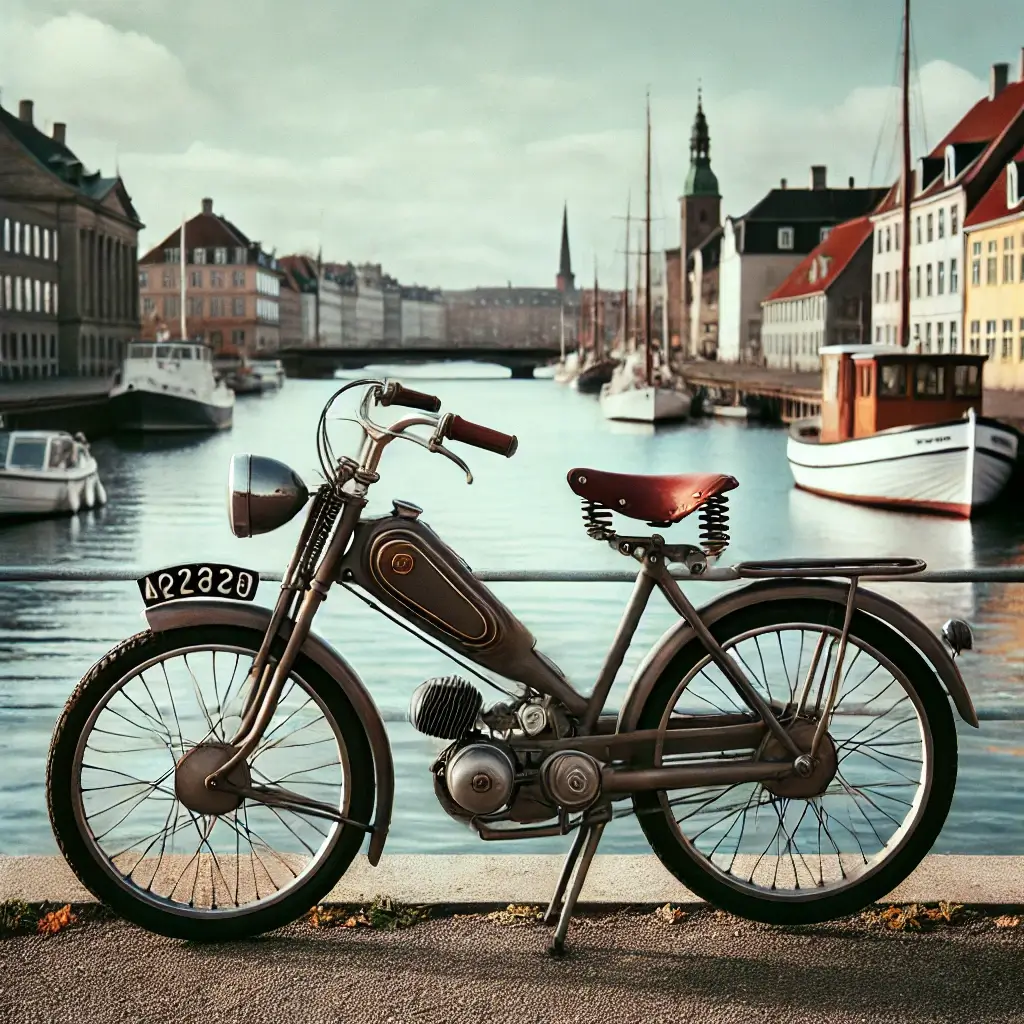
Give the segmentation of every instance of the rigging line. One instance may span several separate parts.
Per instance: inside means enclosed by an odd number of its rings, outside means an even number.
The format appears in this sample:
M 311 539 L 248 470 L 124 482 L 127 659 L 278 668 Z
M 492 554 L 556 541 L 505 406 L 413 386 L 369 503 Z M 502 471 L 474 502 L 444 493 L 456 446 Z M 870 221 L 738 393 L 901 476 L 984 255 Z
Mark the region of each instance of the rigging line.
M 889 117 L 898 104 L 898 87 L 900 70 L 901 44 L 901 33 L 897 43 L 893 64 L 893 69 L 890 82 L 889 92 L 895 88 L 896 101 L 891 103 L 886 102 L 869 170 L 868 182 L 874 182 L 877 163 L 883 141 L 889 130 Z M 885 176 L 888 180 L 892 160 L 892 153 L 884 168 Z M 895 140 L 898 134 L 898 123 L 893 130 L 892 141 L 895 146 Z
M 372 600 L 350 584 L 341 581 L 341 586 L 373 610 L 383 615 L 417 639 L 425 643 L 436 651 L 495 689 L 514 700 L 519 700 L 520 696 L 504 688 L 482 673 L 476 668 L 460 659 L 451 652 L 403 620 L 385 606 Z
M 922 142 L 922 153 L 926 155 L 929 151 L 928 143 L 927 126 L 925 120 L 925 112 L 923 90 L 921 79 L 921 69 L 917 54 L 915 36 L 911 30 L 911 51 L 912 65 L 916 82 L 916 97 L 918 101 L 918 112 L 920 119 Z

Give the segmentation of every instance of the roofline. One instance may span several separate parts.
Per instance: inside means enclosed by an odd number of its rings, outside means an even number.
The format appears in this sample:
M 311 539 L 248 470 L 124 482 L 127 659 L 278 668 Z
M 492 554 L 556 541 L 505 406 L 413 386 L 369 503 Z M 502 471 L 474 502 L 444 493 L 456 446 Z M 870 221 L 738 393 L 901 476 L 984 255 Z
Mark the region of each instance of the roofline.
M 1004 216 L 972 224 L 965 223 L 963 228 L 965 235 L 974 232 L 1008 223 L 1016 220 L 1024 218 L 1024 200 L 1022 200 L 1014 211 L 1008 213 Z

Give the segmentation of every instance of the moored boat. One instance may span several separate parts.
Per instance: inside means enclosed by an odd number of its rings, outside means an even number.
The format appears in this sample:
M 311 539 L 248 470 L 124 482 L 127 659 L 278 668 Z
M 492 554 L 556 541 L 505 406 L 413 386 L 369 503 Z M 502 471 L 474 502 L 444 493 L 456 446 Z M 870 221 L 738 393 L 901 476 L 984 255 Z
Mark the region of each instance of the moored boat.
M 106 503 L 107 495 L 99 475 L 97 464 L 83 435 L 73 435 L 60 431 L 28 430 L 0 431 L 0 518 L 77 514 L 80 509 L 89 509 Z
M 599 394 L 603 386 L 610 382 L 617 365 L 617 361 L 610 358 L 601 358 L 585 366 L 577 375 L 573 383 L 575 387 L 580 393 L 589 394 Z
M 225 383 L 215 378 L 209 346 L 195 341 L 131 342 L 117 379 L 109 394 L 112 414 L 117 429 L 148 432 L 191 431 L 214 431 L 232 426 L 235 394 Z
M 1000 495 L 1013 473 L 1017 459 L 1019 435 L 1012 427 L 982 415 L 982 371 L 986 356 L 921 354 L 890 346 L 851 345 L 823 347 L 823 400 L 821 417 L 792 423 L 787 445 L 787 456 L 797 488 L 855 503 L 969 518 Z

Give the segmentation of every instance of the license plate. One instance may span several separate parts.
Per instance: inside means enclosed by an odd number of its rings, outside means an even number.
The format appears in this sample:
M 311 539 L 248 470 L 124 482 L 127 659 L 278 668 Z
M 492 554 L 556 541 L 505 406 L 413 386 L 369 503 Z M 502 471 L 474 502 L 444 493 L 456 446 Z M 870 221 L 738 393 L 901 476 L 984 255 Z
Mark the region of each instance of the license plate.
M 259 582 L 258 572 L 228 565 L 208 563 L 197 563 L 170 567 L 149 573 L 137 581 L 144 603 L 148 607 L 179 599 L 213 597 L 242 601 L 253 601 Z

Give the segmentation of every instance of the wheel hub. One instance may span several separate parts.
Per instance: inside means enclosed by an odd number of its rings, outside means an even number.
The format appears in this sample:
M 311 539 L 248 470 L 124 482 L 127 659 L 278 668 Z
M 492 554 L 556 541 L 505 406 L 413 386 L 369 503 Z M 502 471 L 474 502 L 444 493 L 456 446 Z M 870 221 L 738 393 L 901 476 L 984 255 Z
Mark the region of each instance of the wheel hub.
M 824 735 L 815 758 L 811 758 L 809 753 L 817 725 L 816 721 L 800 720 L 792 725 L 787 731 L 803 754 L 794 762 L 795 774 L 784 778 L 769 780 L 762 783 L 763 787 L 774 795 L 786 798 L 807 799 L 823 794 L 836 775 L 838 768 L 838 758 L 834 742 L 828 732 Z M 787 761 L 792 755 L 775 736 L 769 735 L 763 744 L 758 756 L 759 760 Z
M 225 765 L 237 751 L 227 743 L 208 743 L 198 745 L 184 755 L 177 763 L 175 773 L 175 793 L 184 806 L 195 813 L 207 815 L 222 815 L 236 810 L 244 800 L 243 796 L 221 789 L 208 789 L 205 781 L 208 776 Z M 251 785 L 251 776 L 247 762 L 243 761 L 229 773 L 224 781 L 233 788 L 245 789 Z

